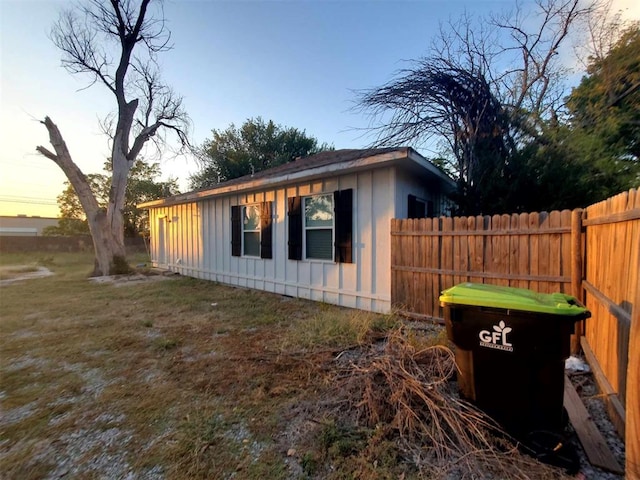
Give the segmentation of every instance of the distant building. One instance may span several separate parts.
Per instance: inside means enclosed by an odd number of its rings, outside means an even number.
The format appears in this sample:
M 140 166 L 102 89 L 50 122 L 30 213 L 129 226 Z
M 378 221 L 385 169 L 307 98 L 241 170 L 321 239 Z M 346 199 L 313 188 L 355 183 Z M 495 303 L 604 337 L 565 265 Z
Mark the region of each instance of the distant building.
M 41 236 L 44 228 L 58 225 L 58 218 L 54 218 L 34 216 L 18 215 L 16 216 L 0 216 L 0 236 Z

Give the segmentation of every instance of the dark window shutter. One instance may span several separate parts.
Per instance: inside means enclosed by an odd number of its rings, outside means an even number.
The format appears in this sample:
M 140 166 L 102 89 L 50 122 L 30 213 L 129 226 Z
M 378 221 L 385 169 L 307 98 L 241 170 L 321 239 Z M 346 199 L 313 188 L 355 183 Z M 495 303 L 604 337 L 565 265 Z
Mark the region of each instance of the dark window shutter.
M 433 201 L 428 201 L 427 204 L 427 217 L 432 218 L 430 217 L 434 217 L 434 205 Z
M 352 247 L 353 227 L 353 189 L 349 189 L 334 192 L 335 226 L 335 261 L 341 263 L 353 263 Z
M 272 259 L 272 202 L 262 202 L 260 212 L 261 245 L 260 256 L 265 259 Z
M 408 213 L 407 218 L 411 219 L 424 218 L 427 216 L 427 207 L 425 201 L 415 196 L 410 194 L 408 197 Z
M 408 195 L 408 213 L 407 218 L 411 219 L 413 218 L 417 218 L 417 197 L 413 195 L 409 194 L 411 195 Z
M 241 250 L 242 242 L 241 244 L 242 231 L 241 210 L 241 206 L 231 206 L 231 234 L 232 256 L 241 256 Z
M 288 242 L 288 258 L 292 260 L 302 260 L 302 206 L 302 197 L 290 197 L 288 200 L 289 235 Z

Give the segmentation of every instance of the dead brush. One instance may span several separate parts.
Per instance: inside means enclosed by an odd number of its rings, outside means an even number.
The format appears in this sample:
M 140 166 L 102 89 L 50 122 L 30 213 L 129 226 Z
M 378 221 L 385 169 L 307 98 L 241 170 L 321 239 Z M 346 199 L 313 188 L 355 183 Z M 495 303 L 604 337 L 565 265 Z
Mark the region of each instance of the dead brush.
M 349 365 L 350 373 L 340 372 L 341 385 L 351 398 L 359 419 L 370 426 L 386 425 L 397 434 L 397 442 L 404 454 L 425 477 L 432 478 L 509 478 L 518 479 L 541 478 L 564 478 L 560 471 L 521 454 L 517 448 L 489 417 L 456 395 L 448 381 L 457 370 L 453 352 L 445 346 L 438 345 L 419 348 L 409 343 L 404 327 L 399 327 L 389 332 L 384 349 L 366 353 Z

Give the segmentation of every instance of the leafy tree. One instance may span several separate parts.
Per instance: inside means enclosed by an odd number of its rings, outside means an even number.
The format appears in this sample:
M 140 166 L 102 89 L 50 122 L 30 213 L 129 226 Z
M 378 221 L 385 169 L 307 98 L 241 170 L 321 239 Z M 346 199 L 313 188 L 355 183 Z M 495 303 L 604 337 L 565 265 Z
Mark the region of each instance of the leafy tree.
M 575 143 L 581 142 L 587 145 L 599 145 L 600 149 L 583 148 L 583 154 L 593 162 L 597 162 L 621 177 L 622 189 L 637 186 L 640 180 L 640 23 L 634 23 L 624 30 L 615 44 L 602 56 L 592 56 L 587 69 L 587 74 L 566 100 L 570 115 L 570 125 L 575 135 L 570 139 Z
M 130 172 L 144 146 L 151 138 L 158 146 L 164 141 L 163 132 L 174 132 L 183 146 L 187 145 L 186 129 L 188 120 L 182 106 L 182 98 L 161 82 L 157 56 L 170 48 L 170 33 L 167 29 L 160 2 L 153 2 L 159 8 L 151 10 L 152 0 L 87 0 L 62 13 L 51 33 L 52 42 L 62 51 L 62 65 L 72 74 L 83 74 L 89 77 L 89 86 L 101 85 L 113 94 L 117 111 L 104 126 L 111 138 L 112 158 L 111 180 L 107 204 L 103 206 L 93 192 L 90 181 L 74 162 L 58 127 L 47 115 L 42 122 L 48 132 L 53 151 L 41 146 L 36 149 L 39 153 L 53 161 L 62 169 L 76 193 L 87 219 L 95 250 L 95 262 L 94 275 L 107 275 L 128 270 L 125 258 L 124 238 L 125 224 L 124 216 L 127 186 Z
M 537 211 L 584 207 L 628 188 L 624 178 L 620 175 L 614 163 L 609 160 L 606 146 L 600 137 L 585 135 L 565 125 L 553 125 L 547 127 L 537 140 L 524 145 L 510 159 L 510 170 L 515 172 L 508 180 L 509 187 L 504 196 L 498 199 L 498 207 L 503 211 Z
M 156 180 L 161 175 L 159 163 L 148 164 L 139 159 L 130 170 L 123 209 L 124 227 L 125 235 L 131 237 L 148 233 L 148 212 L 137 208 L 137 204 L 179 193 L 176 180 L 172 179 L 166 182 L 160 182 Z M 64 190 L 57 198 L 61 214 L 58 226 L 46 228 L 44 234 L 49 235 L 71 235 L 90 234 L 89 226 L 79 198 L 70 182 L 66 181 Z M 111 183 L 111 177 L 106 174 L 88 174 L 87 178 L 95 197 L 102 208 L 107 208 Z M 111 162 L 105 162 L 105 171 L 111 172 Z
M 306 135 L 305 131 L 301 131 L 295 128 L 277 125 L 272 121 L 265 122 L 261 117 L 246 120 L 240 128 L 232 124 L 225 130 L 212 130 L 213 137 L 203 145 L 203 164 L 201 169 L 190 178 L 192 188 L 197 189 L 210 187 L 218 183 L 254 173 L 291 161 L 298 157 L 303 157 L 333 148 L 325 143 L 319 144 L 317 139 Z
M 44 236 L 67 236 L 86 235 L 90 235 L 87 221 L 82 219 L 66 217 L 61 217 L 58 221 L 58 225 L 45 227 L 42 232 Z

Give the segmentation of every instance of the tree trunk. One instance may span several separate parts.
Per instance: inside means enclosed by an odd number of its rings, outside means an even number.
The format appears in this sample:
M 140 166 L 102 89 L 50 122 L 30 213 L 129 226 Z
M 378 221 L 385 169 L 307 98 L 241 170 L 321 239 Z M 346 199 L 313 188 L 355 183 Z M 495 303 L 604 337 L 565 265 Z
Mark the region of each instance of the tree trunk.
M 124 241 L 122 206 L 118 208 L 113 208 L 109 215 L 99 205 L 85 176 L 73 161 L 61 134 L 58 128 L 47 116 L 43 122 L 48 131 L 50 142 L 56 152 L 54 153 L 39 145 L 36 150 L 41 154 L 55 162 L 63 171 L 76 192 L 87 217 L 89 227 L 93 242 L 95 254 L 95 265 L 92 276 L 102 276 L 129 272 L 130 268 L 126 262 L 126 256 Z M 125 173 L 125 188 L 126 180 L 128 169 Z

